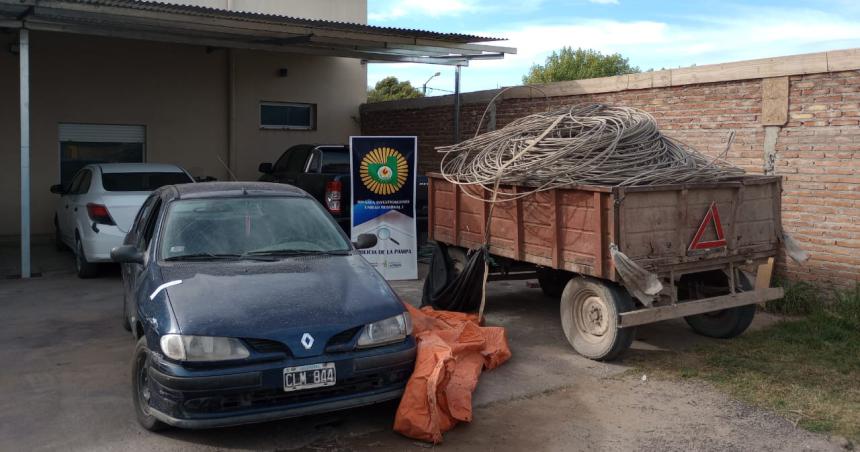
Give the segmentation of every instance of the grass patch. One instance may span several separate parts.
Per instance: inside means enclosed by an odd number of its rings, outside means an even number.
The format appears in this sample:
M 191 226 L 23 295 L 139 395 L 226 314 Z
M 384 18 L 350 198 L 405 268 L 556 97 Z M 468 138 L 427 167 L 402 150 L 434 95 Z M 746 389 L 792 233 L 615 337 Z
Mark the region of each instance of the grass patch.
M 833 300 L 825 305 L 815 302 L 804 302 L 812 307 L 805 317 L 780 322 L 764 330 L 746 333 L 732 340 L 716 341 L 689 351 L 656 354 L 646 353 L 633 355 L 629 358 L 639 369 L 660 376 L 703 379 L 743 401 L 778 412 L 798 425 L 812 431 L 837 434 L 850 439 L 856 443 L 860 442 L 860 286 L 852 290 L 837 293 Z
M 778 281 L 776 285 L 783 286 L 785 294 L 782 299 L 768 301 L 764 308 L 769 312 L 788 315 L 806 315 L 810 314 L 817 309 L 820 305 L 821 300 L 818 296 L 820 289 L 805 281 L 794 282 L 784 281 Z

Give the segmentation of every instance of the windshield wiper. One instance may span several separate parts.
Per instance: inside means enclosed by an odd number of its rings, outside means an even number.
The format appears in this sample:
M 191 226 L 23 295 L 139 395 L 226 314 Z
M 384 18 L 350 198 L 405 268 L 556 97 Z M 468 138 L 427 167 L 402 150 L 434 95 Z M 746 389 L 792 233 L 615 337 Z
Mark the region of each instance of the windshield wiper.
M 197 254 L 192 254 L 168 257 L 163 260 L 168 261 L 196 261 L 219 260 L 240 260 L 245 259 L 263 261 L 273 261 L 273 259 L 268 259 L 263 256 L 244 255 L 234 254 L 224 254 L 202 253 L 195 253 Z
M 312 255 L 347 255 L 351 252 L 348 250 L 331 250 L 327 251 L 323 250 L 289 249 L 275 249 L 273 250 L 259 250 L 246 253 L 245 256 L 289 256 Z

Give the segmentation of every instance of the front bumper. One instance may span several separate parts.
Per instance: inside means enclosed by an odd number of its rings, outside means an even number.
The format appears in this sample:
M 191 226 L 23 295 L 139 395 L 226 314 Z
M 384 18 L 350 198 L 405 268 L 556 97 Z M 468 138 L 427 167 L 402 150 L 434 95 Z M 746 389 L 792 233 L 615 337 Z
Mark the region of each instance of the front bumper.
M 414 339 L 410 337 L 406 342 L 377 349 L 344 353 L 338 353 L 303 359 L 292 358 L 220 369 L 191 369 L 164 360 L 154 353 L 150 370 L 150 413 L 159 420 L 173 426 L 184 428 L 210 428 L 261 422 L 353 408 L 396 399 L 401 396 L 414 367 L 416 352 Z M 333 386 L 290 392 L 283 391 L 283 368 L 323 362 L 334 362 L 337 370 L 337 383 Z

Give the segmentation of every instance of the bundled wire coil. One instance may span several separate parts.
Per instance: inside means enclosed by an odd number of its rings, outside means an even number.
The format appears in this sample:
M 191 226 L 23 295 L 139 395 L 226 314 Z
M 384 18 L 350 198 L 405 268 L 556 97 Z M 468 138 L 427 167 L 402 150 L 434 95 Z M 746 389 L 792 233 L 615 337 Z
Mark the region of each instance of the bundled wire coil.
M 721 156 L 710 159 L 660 132 L 653 117 L 646 112 L 635 108 L 594 104 L 583 104 L 548 112 L 533 114 L 516 120 L 502 128 L 454 145 L 436 148 L 444 154 L 441 166 L 442 177 L 453 183 L 463 185 L 478 184 L 493 192 L 493 201 L 506 201 L 535 192 L 571 185 L 600 185 L 621 186 L 703 182 L 712 182 L 735 178 L 744 174 L 743 170 L 725 163 Z M 515 194 L 498 191 L 498 184 L 525 186 L 532 189 Z

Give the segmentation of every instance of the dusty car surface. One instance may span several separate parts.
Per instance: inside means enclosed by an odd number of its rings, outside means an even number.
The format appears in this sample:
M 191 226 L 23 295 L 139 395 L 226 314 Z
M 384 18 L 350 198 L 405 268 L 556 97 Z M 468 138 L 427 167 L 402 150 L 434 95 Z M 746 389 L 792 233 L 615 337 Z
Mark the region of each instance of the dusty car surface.
M 355 250 L 375 245 L 375 237 L 364 235 L 352 244 L 323 207 L 301 189 L 282 184 L 215 182 L 161 187 L 145 201 L 123 245 L 112 250 L 112 259 L 121 263 L 125 295 L 123 323 L 138 339 L 132 370 L 134 406 L 140 424 L 151 431 L 170 426 L 201 428 L 250 423 L 355 407 L 399 398 L 412 371 L 416 354 L 409 316 L 390 286 Z

